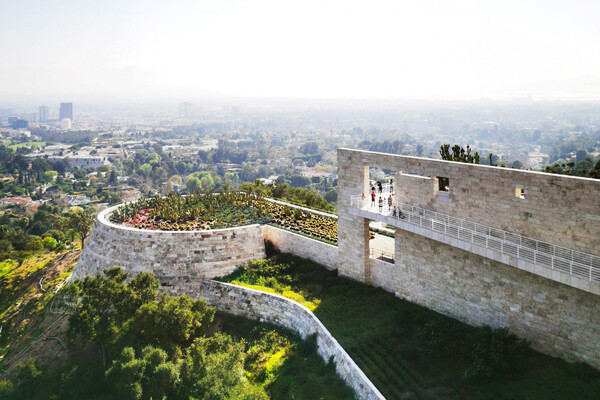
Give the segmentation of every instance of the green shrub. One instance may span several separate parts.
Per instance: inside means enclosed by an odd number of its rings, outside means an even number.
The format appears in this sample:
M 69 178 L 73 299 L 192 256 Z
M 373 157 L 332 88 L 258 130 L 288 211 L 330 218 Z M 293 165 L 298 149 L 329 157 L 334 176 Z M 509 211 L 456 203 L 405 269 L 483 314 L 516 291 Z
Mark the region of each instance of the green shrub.
M 43 247 L 46 249 L 52 250 L 55 249 L 58 243 L 57 242 L 53 237 L 45 237 L 42 241 Z
M 486 325 L 475 332 L 469 339 L 472 344 L 472 350 L 471 354 L 472 362 L 471 366 L 466 369 L 465 373 L 465 377 L 470 378 L 478 378 L 489 379 L 500 376 L 505 375 L 510 371 L 514 371 L 518 365 L 517 358 L 522 355 L 529 346 L 527 341 L 520 339 L 506 328 L 493 328 Z

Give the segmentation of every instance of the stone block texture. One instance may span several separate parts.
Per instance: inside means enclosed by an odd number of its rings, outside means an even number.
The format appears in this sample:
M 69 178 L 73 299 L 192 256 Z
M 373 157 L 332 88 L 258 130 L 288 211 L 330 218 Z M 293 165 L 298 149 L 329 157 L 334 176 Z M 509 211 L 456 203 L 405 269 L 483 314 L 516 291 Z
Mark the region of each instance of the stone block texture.
M 303 338 L 316 335 L 318 353 L 327 363 L 331 357 L 339 375 L 355 392 L 358 399 L 385 399 L 382 395 L 312 312 L 305 307 L 293 301 L 280 296 L 234 285 L 208 280 L 197 281 L 197 285 L 185 285 L 171 292 L 175 294 L 185 294 L 195 297 L 203 297 L 207 303 L 221 311 L 261 321 L 272 323 L 294 331 Z
M 384 261 L 378 259 L 370 258 L 369 261 L 370 266 L 371 282 L 371 286 L 379 287 L 391 293 L 395 293 L 395 281 L 396 269 L 399 267 L 395 264 Z
M 337 268 L 338 248 L 333 245 L 269 225 L 263 225 L 261 229 L 264 239 L 272 242 L 276 249 L 281 252 L 293 254 L 302 258 L 309 259 L 326 267 L 327 269 L 332 270 Z
M 99 214 L 73 274 L 73 279 L 95 274 L 109 267 L 119 266 L 132 274 L 140 272 L 151 272 L 163 284 L 169 285 L 171 280 L 178 279 L 195 280 L 226 275 L 252 260 L 266 257 L 260 225 L 252 225 L 227 229 L 203 231 L 185 231 L 179 232 L 153 231 L 130 228 L 112 223 L 105 218 L 114 208 L 110 208 Z
M 510 267 L 510 259 L 504 263 L 490 259 L 489 254 L 479 254 L 442 243 L 439 238 L 425 236 L 399 228 L 395 230 L 395 265 L 390 266 L 368 259 L 368 244 L 365 240 L 365 217 L 351 207 L 351 197 L 368 193 L 368 176 L 365 172 L 370 166 L 398 171 L 395 180 L 395 202 L 409 204 L 587 253 L 600 255 L 600 180 L 595 180 L 518 170 L 344 149 L 338 149 L 338 156 L 338 249 L 338 269 L 340 274 L 392 291 L 398 296 L 474 325 L 508 326 L 516 335 L 531 340 L 533 347 L 546 353 L 585 362 L 600 368 L 600 296 L 574 287 L 571 276 L 568 282 L 554 276 L 552 271 L 527 270 L 527 266 Z M 437 176 L 449 178 L 449 192 L 439 192 Z M 516 196 L 516 188 L 524 190 L 524 199 Z
M 583 361 L 600 368 L 600 296 L 500 263 L 430 239 L 425 239 L 414 233 L 398 230 L 396 256 L 401 255 L 405 267 L 397 267 L 389 279 L 394 280 L 395 292 L 397 296 L 473 325 L 487 324 L 496 327 L 507 327 L 520 337 L 528 339 L 536 349 L 551 355 L 560 356 L 572 361 Z
M 345 149 L 338 149 L 339 216 L 343 215 L 350 202 L 350 195 L 361 195 L 364 187 L 364 166 L 384 168 L 399 172 L 395 180 L 396 201 L 448 214 L 474 222 L 591 254 L 600 255 L 600 180 L 567 176 L 507 168 L 494 167 Z M 448 199 L 439 196 L 435 177 L 449 177 L 449 188 Z M 517 188 L 525 190 L 524 198 L 517 197 L 515 192 Z M 416 178 L 408 173 L 422 175 Z

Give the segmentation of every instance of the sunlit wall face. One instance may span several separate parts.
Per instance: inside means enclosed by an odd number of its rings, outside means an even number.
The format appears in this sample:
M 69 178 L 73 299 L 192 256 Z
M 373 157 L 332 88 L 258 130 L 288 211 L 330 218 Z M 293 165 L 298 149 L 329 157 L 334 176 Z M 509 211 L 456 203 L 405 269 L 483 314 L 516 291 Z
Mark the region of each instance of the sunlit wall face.
M 0 87 L 4 96 L 29 94 L 139 96 L 147 95 L 202 94 L 303 97 L 479 98 L 532 93 L 567 97 L 600 94 L 600 25 L 600 2 L 594 1 L 411 1 L 291 1 L 269 0 L 228 1 L 130 1 L 82 2 L 74 0 L 59 2 L 9 0 L 3 4 L 4 21 L 0 28 Z

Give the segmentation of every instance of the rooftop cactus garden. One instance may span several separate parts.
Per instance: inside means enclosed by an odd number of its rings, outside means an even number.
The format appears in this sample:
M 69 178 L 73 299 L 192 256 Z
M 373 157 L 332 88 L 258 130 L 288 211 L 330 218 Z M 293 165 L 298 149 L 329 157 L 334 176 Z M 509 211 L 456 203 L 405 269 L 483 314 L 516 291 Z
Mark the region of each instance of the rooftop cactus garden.
M 209 194 L 203 194 L 198 192 L 188 196 L 182 196 L 178 194 L 170 194 L 164 197 L 157 196 L 122 205 L 110 214 L 109 218 L 113 222 L 140 229 L 168 231 L 188 231 L 221 229 L 258 223 L 276 225 L 289 230 L 294 231 L 331 243 L 337 243 L 337 221 L 333 218 L 304 211 L 300 209 L 274 203 L 260 196 L 241 192 L 230 192 Z

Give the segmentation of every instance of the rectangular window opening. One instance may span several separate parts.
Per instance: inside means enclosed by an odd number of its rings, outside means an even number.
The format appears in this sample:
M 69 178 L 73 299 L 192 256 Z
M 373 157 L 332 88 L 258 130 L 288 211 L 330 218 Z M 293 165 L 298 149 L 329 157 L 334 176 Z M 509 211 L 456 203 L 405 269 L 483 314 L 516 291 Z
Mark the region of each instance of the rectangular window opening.
M 448 193 L 450 188 L 450 185 L 449 178 L 445 177 L 437 177 L 438 179 L 439 188 L 439 192 L 444 192 Z
M 517 198 L 524 199 L 526 198 L 525 192 L 526 191 L 522 188 L 517 187 L 515 191 L 515 195 Z

